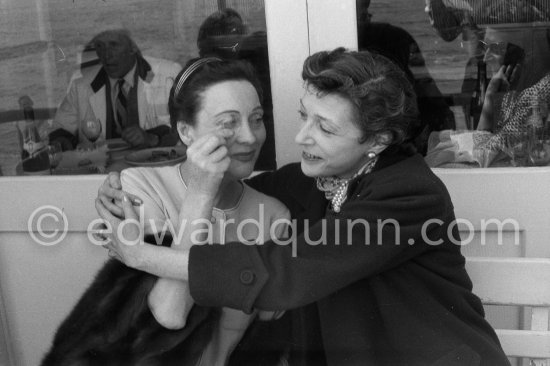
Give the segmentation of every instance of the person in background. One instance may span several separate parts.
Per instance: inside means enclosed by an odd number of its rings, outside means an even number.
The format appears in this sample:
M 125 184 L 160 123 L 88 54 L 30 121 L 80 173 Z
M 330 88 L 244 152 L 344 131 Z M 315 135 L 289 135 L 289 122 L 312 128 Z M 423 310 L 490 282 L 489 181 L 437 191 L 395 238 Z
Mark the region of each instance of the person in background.
M 518 83 L 519 65 L 504 63 L 500 65 L 488 84 L 478 125 L 474 131 L 459 131 L 445 130 L 431 135 L 429 140 L 426 161 L 430 167 L 461 167 L 468 166 L 481 167 L 514 165 L 519 166 L 528 165 L 527 161 L 517 162 L 514 155 L 527 154 L 527 149 L 537 146 L 529 146 L 524 139 L 527 133 L 533 128 L 547 128 L 548 120 L 548 106 L 550 106 L 550 71 L 533 85 L 519 91 L 513 88 Z M 513 152 L 524 144 L 522 152 Z M 543 155 L 549 154 L 544 147 Z
M 234 59 L 238 57 L 239 50 L 242 45 L 242 41 L 246 33 L 246 28 L 240 14 L 235 10 L 231 8 L 227 8 L 213 13 L 206 18 L 202 23 L 199 29 L 197 40 L 197 44 L 200 57 L 206 57 L 211 56 L 220 57 L 226 59 Z
M 254 177 L 246 183 L 279 200 L 289 208 L 293 220 L 292 235 L 286 243 L 269 241 L 261 245 L 248 245 L 241 241 L 227 242 L 223 245 L 192 245 L 188 251 L 145 245 L 124 245 L 119 235 L 107 233 L 107 248 L 128 266 L 158 275 L 187 281 L 193 302 L 205 306 L 227 306 L 248 312 L 257 309 L 273 311 L 286 310 L 291 322 L 289 365 L 509 365 L 494 331 L 486 321 L 480 299 L 472 293 L 472 284 L 466 271 L 452 202 L 446 188 L 407 141 L 409 127 L 419 115 L 414 90 L 404 72 L 387 58 L 374 53 L 349 51 L 340 48 L 316 53 L 307 58 L 303 66 L 304 93 L 299 102 L 300 129 L 294 141 L 302 148 L 301 161 Z M 138 227 L 125 225 L 136 216 L 117 174 L 111 174 L 100 188 L 96 202 L 97 213 L 112 226 L 114 234 L 122 224 L 129 230 L 128 235 L 141 241 Z M 223 154 L 216 151 L 194 162 L 196 174 L 205 174 L 203 167 Z M 218 189 L 213 179 L 201 179 L 202 195 L 215 198 Z M 190 244 L 176 239 L 174 245 Z
M 426 0 L 425 11 L 433 28 L 442 39 L 448 42 L 455 41 L 461 34 L 461 44 L 466 50 L 470 58 L 465 66 L 465 77 L 461 90 L 464 94 L 472 93 L 477 82 L 476 74 L 481 64 L 486 70 L 488 80 L 499 72 L 500 66 L 518 66 L 530 72 L 516 72 L 514 83 L 510 88 L 520 91 L 533 85 L 549 72 L 550 49 L 546 47 L 532 47 L 530 43 L 526 43 L 525 33 L 530 32 L 537 26 L 537 22 L 548 22 L 550 18 L 550 9 L 544 0 L 486 0 L 482 1 L 466 0 L 462 1 L 442 0 Z M 546 32 L 534 32 L 529 34 L 533 44 L 546 44 Z M 514 23 L 514 27 L 492 27 L 494 25 Z
M 460 35 L 470 57 L 465 68 L 465 75 L 461 90 L 462 95 L 473 95 L 469 107 L 472 129 L 467 131 L 444 130 L 430 135 L 426 160 L 430 167 L 485 167 L 515 164 L 513 156 L 509 156 L 510 144 L 520 144 L 521 136 L 529 129 L 530 115 L 534 106 L 540 104 L 542 116 L 547 114 L 550 62 L 550 31 L 532 22 L 547 22 L 550 18 L 549 10 L 546 3 L 539 1 L 509 0 L 504 2 L 489 1 L 481 2 L 470 1 L 456 2 L 437 0 L 426 0 L 426 10 L 436 31 L 447 41 L 452 41 Z M 503 23 L 515 23 L 513 28 L 492 26 Z
M 66 95 L 59 107 L 54 118 L 53 129 L 49 137 L 51 141 L 59 141 L 65 150 L 75 148 L 78 144 L 85 147 L 91 143 L 82 132 L 82 125 L 90 120 L 101 121 L 101 139 L 121 138 L 134 147 L 149 147 L 174 145 L 178 138 L 171 131 L 167 106 L 169 91 L 175 77 L 181 69 L 180 65 L 171 61 L 144 56 L 126 29 L 115 29 L 104 31 L 95 36 L 90 43 L 101 63 L 81 69 L 81 76 L 71 81 Z

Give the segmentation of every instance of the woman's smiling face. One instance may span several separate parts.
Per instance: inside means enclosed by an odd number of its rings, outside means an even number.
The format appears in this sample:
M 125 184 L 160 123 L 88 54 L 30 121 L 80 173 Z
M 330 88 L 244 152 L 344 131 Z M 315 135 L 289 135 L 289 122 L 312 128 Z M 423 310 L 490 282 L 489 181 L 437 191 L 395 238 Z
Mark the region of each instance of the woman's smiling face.
M 354 105 L 346 98 L 337 94 L 331 94 L 319 95 L 313 87 L 307 87 L 304 95 L 301 99 L 299 114 L 303 124 L 295 139 L 296 143 L 302 147 L 301 167 L 305 175 L 313 177 L 330 176 L 337 176 L 343 178 L 348 178 L 352 176 L 368 161 L 367 153 L 371 151 L 378 153 L 379 149 L 372 139 L 368 139 L 365 143 L 360 143 L 363 134 L 353 121 L 356 116 Z
M 253 171 L 254 166 L 266 137 L 266 132 L 263 120 L 263 110 L 257 92 L 251 83 L 247 81 L 225 81 L 212 85 L 201 93 L 201 107 L 196 116 L 194 125 L 189 127 L 189 135 L 195 140 L 204 135 L 222 129 L 227 129 L 233 131 L 233 136 L 225 141 L 231 162 L 226 175 L 236 179 L 241 179 L 250 175 Z

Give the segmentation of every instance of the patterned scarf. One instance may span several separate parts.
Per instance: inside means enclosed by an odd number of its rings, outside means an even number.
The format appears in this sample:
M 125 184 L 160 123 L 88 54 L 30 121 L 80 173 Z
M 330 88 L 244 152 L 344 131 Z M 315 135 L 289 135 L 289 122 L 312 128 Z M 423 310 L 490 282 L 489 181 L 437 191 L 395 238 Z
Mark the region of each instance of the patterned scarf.
M 370 173 L 378 160 L 378 156 L 367 162 L 364 166 L 360 168 L 354 176 L 350 178 L 340 178 L 336 176 L 328 177 L 317 177 L 316 180 L 317 188 L 324 193 L 326 198 L 331 202 L 331 207 L 335 212 L 339 212 L 341 206 L 347 198 L 347 188 L 352 180 L 362 175 Z

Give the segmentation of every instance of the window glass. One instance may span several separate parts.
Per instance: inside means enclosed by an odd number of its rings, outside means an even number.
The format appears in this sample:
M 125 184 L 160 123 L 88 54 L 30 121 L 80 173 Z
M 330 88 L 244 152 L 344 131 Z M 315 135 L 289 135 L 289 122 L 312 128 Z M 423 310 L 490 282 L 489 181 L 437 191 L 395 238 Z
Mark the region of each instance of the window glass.
M 357 0 L 358 34 L 358 48 L 376 51 L 392 59 L 407 73 L 417 92 L 419 109 L 419 123 L 411 130 L 412 139 L 431 167 L 461 167 L 541 166 L 550 164 L 549 122 L 550 86 L 550 0 Z
M 249 60 L 255 67 L 261 80 L 264 94 L 265 121 L 268 137 L 256 166 L 258 170 L 275 168 L 272 110 L 264 5 L 262 0 L 120 0 L 2 0 L 0 8 L 0 32 L 3 36 L 0 40 L 0 171 L 3 176 L 30 174 L 87 174 L 122 169 L 131 163 L 126 157 L 136 151 L 152 147 L 158 150 L 156 155 L 137 155 L 172 162 L 171 146 L 180 142 L 176 134 L 162 127 L 169 126 L 167 103 L 168 93 L 177 72 L 192 58 L 208 55 Z M 117 36 L 105 36 L 102 32 L 123 29 L 131 38 L 145 62 L 130 63 L 131 69 L 125 75 L 115 76 L 128 68 L 123 61 L 128 53 L 134 54 L 134 47 Z M 136 123 L 150 138 L 137 147 L 127 148 L 130 143 L 123 132 L 126 125 Z M 121 104 L 127 109 L 124 115 L 118 113 Z M 126 79 L 126 83 L 118 84 L 116 78 Z M 103 81 L 102 70 L 109 78 Z

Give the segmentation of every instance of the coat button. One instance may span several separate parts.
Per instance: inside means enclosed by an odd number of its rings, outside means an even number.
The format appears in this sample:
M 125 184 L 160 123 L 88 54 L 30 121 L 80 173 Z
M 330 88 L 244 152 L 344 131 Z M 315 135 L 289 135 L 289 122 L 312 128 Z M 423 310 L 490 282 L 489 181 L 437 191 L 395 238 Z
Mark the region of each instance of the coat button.
M 255 279 L 255 277 L 254 273 L 250 270 L 243 270 L 240 274 L 240 279 L 241 283 L 245 285 L 249 285 L 253 283 Z

